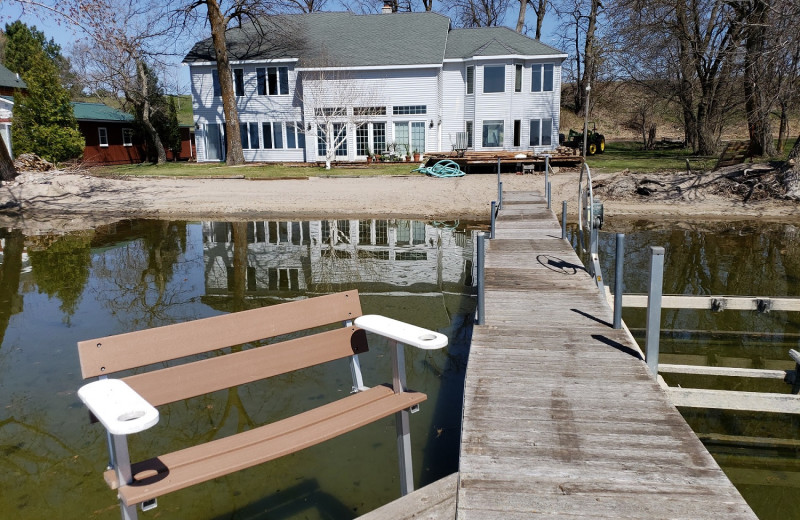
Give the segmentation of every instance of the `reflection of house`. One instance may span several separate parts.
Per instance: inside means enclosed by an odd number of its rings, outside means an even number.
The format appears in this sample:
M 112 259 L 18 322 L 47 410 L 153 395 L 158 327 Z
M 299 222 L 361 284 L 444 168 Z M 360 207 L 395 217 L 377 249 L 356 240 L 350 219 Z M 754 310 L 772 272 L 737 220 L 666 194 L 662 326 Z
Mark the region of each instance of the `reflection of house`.
M 11 121 L 13 105 L 13 96 L 15 91 L 28 89 L 25 83 L 19 76 L 0 64 L 0 136 L 6 144 L 6 147 L 13 158 L 13 153 L 11 145 Z
M 450 151 L 458 133 L 466 133 L 470 150 L 550 150 L 557 145 L 562 60 L 568 55 L 505 27 L 453 29 L 447 16 L 428 12 L 386 14 L 370 15 L 323 12 L 284 16 L 278 19 L 283 31 L 259 31 L 250 23 L 226 32 L 245 160 L 252 161 L 323 161 L 329 148 L 335 145 L 331 135 L 346 136 L 335 152 L 336 160 L 366 160 L 367 150 L 383 154 L 393 141 L 403 155 L 408 147 L 424 152 Z M 199 162 L 225 160 L 225 124 L 214 48 L 210 38 L 197 43 L 183 61 L 189 63 Z M 269 41 L 270 34 L 279 41 Z
M 290 297 L 308 292 L 325 292 L 344 287 L 355 287 L 365 292 L 413 291 L 418 292 L 463 292 L 464 288 L 472 285 L 473 256 L 472 239 L 460 230 L 438 227 L 419 220 L 328 220 L 304 222 L 248 222 L 246 266 L 234 266 L 234 231 L 231 224 L 218 222 L 203 222 L 204 261 L 206 268 L 206 294 L 227 294 L 231 289 L 235 273 L 246 273 L 246 293 L 250 296 L 267 296 Z

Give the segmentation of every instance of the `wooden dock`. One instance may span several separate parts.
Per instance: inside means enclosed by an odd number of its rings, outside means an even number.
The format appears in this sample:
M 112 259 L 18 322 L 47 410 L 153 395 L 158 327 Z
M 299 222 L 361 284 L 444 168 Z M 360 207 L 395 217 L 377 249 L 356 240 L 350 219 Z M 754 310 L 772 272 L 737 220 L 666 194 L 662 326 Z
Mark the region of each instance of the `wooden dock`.
M 568 242 L 561 239 L 560 225 L 540 195 L 529 193 L 507 193 L 497 222 L 495 239 L 487 241 L 486 266 L 486 325 L 474 328 L 465 385 L 464 410 L 455 510 L 457 520 L 528 519 L 534 517 L 603 518 L 753 519 L 757 518 L 648 371 L 636 344 L 624 331 L 611 329 L 612 312 Z M 431 499 L 424 488 L 400 500 L 384 516 L 379 508 L 372 518 L 412 518 L 398 514 L 398 503 L 415 502 L 413 518 L 452 518 L 424 512 L 425 501 L 443 507 L 441 493 Z

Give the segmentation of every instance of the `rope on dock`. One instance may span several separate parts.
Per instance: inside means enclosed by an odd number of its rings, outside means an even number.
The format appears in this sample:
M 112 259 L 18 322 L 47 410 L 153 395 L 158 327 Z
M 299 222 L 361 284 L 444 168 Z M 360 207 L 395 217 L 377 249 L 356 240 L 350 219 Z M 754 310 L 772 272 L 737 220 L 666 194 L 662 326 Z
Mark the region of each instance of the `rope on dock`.
M 465 174 L 456 162 L 449 160 L 441 160 L 430 167 L 420 167 L 411 171 L 414 172 L 420 172 L 430 176 L 442 178 L 451 177 L 457 177 L 464 176 Z

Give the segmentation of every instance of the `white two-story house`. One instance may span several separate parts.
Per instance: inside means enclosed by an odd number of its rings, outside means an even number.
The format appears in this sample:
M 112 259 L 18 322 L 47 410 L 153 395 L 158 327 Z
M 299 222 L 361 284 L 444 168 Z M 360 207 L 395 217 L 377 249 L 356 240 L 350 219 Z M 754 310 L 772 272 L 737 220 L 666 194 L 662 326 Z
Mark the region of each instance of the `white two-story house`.
M 561 65 L 567 54 L 504 27 L 453 29 L 447 16 L 427 12 L 360 15 L 348 13 L 316 13 L 279 16 L 280 35 L 249 25 L 227 31 L 227 39 L 245 157 L 249 161 L 324 161 L 326 155 L 349 161 L 366 159 L 367 153 L 383 153 L 392 148 L 399 154 L 451 151 L 456 143 L 456 134 L 466 132 L 470 151 L 547 151 L 558 145 Z M 198 161 L 221 161 L 225 155 L 225 127 L 216 64 L 210 38 L 197 43 L 183 61 L 190 66 Z

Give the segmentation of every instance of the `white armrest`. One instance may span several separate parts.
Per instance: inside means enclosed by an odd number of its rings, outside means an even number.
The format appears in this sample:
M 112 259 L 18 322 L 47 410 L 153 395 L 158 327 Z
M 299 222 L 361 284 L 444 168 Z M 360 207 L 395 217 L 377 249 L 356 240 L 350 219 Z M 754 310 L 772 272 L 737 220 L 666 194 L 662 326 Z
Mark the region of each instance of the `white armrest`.
M 355 319 L 355 325 L 360 328 L 395 340 L 401 343 L 416 347 L 422 349 L 431 350 L 445 347 L 448 343 L 448 339 L 445 335 L 379 315 L 364 315 Z
M 156 424 L 159 419 L 159 412 L 127 384 L 119 379 L 103 379 L 85 385 L 78 390 L 78 396 L 95 416 L 106 428 L 111 433 L 117 435 L 124 435 L 141 432 Z

